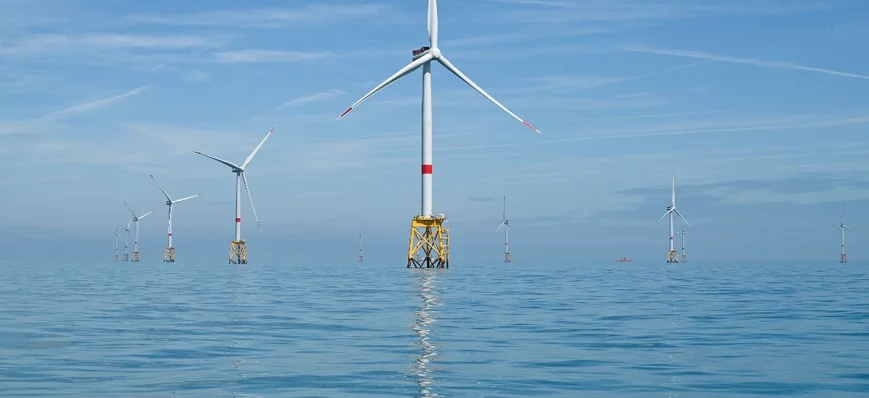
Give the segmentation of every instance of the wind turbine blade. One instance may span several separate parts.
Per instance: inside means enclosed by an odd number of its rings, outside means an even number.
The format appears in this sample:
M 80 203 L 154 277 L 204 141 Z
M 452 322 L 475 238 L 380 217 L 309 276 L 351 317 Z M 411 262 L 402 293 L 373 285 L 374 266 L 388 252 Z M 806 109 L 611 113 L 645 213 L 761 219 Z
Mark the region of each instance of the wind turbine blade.
M 672 211 L 673 210 L 669 210 L 658 220 L 658 224 L 659 223 L 667 217 Z
M 135 213 L 129 206 L 126 202 L 125 200 L 124 202 L 125 206 L 126 206 L 133 216 L 133 218 L 136 218 L 136 214 Z
M 242 167 L 231 162 L 212 156 L 198 151 L 194 151 L 194 153 L 198 154 L 211 159 L 217 161 L 234 169 L 242 169 Z
M 195 198 L 200 196 L 204 194 L 202 193 L 200 193 L 198 194 L 180 199 L 172 202 L 174 204 L 175 204 L 186 201 L 187 200 Z
M 500 230 L 500 229 L 506 225 L 503 221 L 496 230 L 496 232 Z
M 140 220 L 141 220 L 147 216 L 154 212 L 154 210 L 152 210 L 139 217 L 137 218 Z
M 438 48 L 438 26 L 439 24 L 438 19 L 437 0 L 429 0 L 428 7 L 428 28 L 430 43 L 430 48 Z
M 246 178 L 246 173 L 242 172 L 241 174 L 243 183 L 244 183 L 245 189 L 251 205 L 255 219 L 260 230 L 261 231 L 262 231 L 262 227 L 257 215 L 250 191 L 249 192 L 248 184 Z
M 691 227 L 691 225 L 674 207 L 673 211 L 690 227 Z
M 843 226 L 847 231 L 852 232 L 853 232 L 849 227 L 845 226 Z
M 675 208 L 676 202 L 675 183 L 675 174 L 673 174 L 672 181 L 672 191 L 671 202 L 673 207 Z
M 156 180 L 153 176 L 149 174 L 152 179 L 158 187 L 163 193 L 167 200 L 171 202 L 172 200 L 168 194 L 163 188 Z
M 430 53 L 426 53 L 426 54 L 415 60 L 391 76 L 373 89 L 348 108 L 345 112 L 340 115 L 338 119 L 342 118 L 359 105 L 382 89 L 415 70 L 427 62 L 431 61 L 434 56 Z
M 496 100 L 484 90 L 471 80 L 450 62 L 447 58 L 442 55 L 436 60 L 439 62 L 456 76 L 489 100 L 516 119 L 539 134 L 543 134 L 538 129 L 515 114 Z
M 272 133 L 276 127 L 276 125 L 274 125 L 259 144 L 252 152 L 247 158 L 244 162 L 241 167 L 243 169 L 248 166 L 262 146 Z

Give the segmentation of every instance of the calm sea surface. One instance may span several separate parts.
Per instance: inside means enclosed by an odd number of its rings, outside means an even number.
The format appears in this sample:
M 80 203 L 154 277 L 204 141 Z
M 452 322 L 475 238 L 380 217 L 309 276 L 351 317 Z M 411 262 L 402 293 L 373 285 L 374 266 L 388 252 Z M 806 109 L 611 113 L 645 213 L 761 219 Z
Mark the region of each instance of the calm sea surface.
M 457 264 L 447 271 L 413 271 L 397 265 L 351 263 L 331 266 L 259 264 L 232 266 L 222 264 L 109 263 L 88 265 L 0 264 L 0 396 L 81 397 L 411 397 L 422 396 L 475 397 L 539 396 L 566 397 L 739 397 L 764 396 L 869 397 L 869 264 L 644 264 L 510 265 L 478 266 Z

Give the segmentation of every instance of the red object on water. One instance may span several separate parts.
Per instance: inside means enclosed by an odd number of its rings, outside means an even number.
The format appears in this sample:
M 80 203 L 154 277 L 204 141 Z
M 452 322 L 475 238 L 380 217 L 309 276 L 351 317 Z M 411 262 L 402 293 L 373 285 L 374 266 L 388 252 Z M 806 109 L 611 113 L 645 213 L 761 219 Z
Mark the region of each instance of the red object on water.
M 622 263 L 632 262 L 632 260 L 630 258 L 625 257 L 615 260 L 615 262 L 624 262 Z

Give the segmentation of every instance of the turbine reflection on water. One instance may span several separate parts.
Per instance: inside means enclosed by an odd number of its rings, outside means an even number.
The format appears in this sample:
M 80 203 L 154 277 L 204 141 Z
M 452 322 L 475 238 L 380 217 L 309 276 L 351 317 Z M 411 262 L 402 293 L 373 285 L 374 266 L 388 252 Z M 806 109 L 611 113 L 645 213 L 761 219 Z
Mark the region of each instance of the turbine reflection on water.
M 412 365 L 411 376 L 415 377 L 415 381 L 419 388 L 417 397 L 440 397 L 433 390 L 434 379 L 431 365 L 437 355 L 436 346 L 430 341 L 431 325 L 436 321 L 434 308 L 440 305 L 440 299 L 437 275 L 439 271 L 434 269 L 425 269 L 420 271 L 421 275 L 417 282 L 418 294 L 422 299 L 422 305 L 416 313 L 416 322 L 410 326 L 418 338 L 418 344 L 420 348 L 420 354 Z

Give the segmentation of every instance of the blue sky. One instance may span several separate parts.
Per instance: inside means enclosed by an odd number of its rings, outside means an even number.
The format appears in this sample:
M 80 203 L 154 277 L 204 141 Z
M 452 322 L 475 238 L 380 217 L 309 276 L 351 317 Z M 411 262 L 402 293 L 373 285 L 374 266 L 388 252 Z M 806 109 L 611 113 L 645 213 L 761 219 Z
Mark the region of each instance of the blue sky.
M 513 111 L 544 131 L 536 136 L 436 64 L 434 68 L 434 209 L 451 218 L 454 261 L 497 262 L 501 250 L 500 197 L 508 194 L 515 261 L 607 261 L 620 256 L 654 260 L 665 258 L 667 225 L 656 223 L 668 204 L 670 175 L 677 172 L 680 210 L 692 223 L 689 251 L 692 257 L 712 260 L 835 259 L 838 248 L 837 224 L 841 203 L 847 201 L 847 221 L 854 231 L 850 253 L 856 259 L 866 256 L 869 186 L 869 101 L 863 93 L 869 85 L 869 4 L 860 1 L 516 0 L 440 0 L 440 47 L 453 63 Z M 384 263 L 403 263 L 410 218 L 419 211 L 419 72 L 404 78 L 340 121 L 335 118 L 362 94 L 410 61 L 411 50 L 427 44 L 425 1 L 222 1 L 0 0 L 0 153 L 5 165 L 0 181 L 5 209 L 2 238 L 15 248 L 6 254 L 16 259 L 50 244 L 57 256 L 101 259 L 110 254 L 112 229 L 129 218 L 122 202 L 158 213 L 142 222 L 142 252 L 157 259 L 164 248 L 165 205 L 147 174 L 153 173 L 173 196 L 206 194 L 176 208 L 176 243 L 180 256 L 222 260 L 232 235 L 234 180 L 228 168 L 193 154 L 195 149 L 240 163 L 274 123 L 279 126 L 251 166 L 248 175 L 264 231 L 257 231 L 246 202 L 244 232 L 252 251 L 265 258 L 334 262 L 353 259 L 357 231 L 364 227 L 372 241 L 369 257 Z

